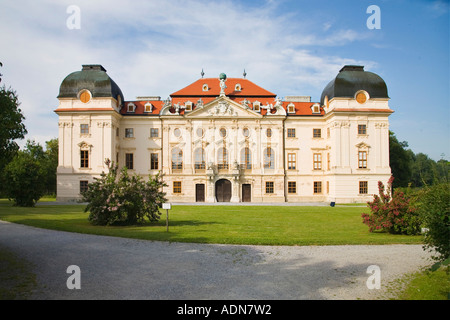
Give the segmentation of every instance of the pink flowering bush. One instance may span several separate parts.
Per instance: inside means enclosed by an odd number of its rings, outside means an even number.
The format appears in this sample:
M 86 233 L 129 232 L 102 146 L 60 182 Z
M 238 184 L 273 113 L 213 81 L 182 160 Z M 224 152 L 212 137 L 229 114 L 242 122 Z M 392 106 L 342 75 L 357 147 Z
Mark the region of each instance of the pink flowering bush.
M 146 218 L 150 221 L 155 221 L 159 220 L 160 216 L 159 208 L 163 202 L 166 202 L 165 193 L 161 191 L 163 186 L 167 186 L 162 179 L 162 175 L 158 173 L 155 177 L 150 177 L 146 183 L 139 175 L 128 175 L 126 166 L 119 172 L 118 167 L 107 160 L 109 172 L 104 173 L 92 183 L 88 184 L 88 190 L 83 193 L 83 201 L 88 202 L 85 212 L 90 211 L 88 220 L 95 225 L 108 225 L 119 224 L 124 225 L 137 224 L 141 224 L 145 222 Z
M 384 184 L 380 181 L 378 183 L 379 195 L 374 195 L 374 200 L 367 203 L 371 212 L 370 214 L 362 213 L 363 223 L 369 226 L 369 232 L 380 231 L 386 231 L 393 234 L 416 234 L 420 232 L 421 221 L 420 223 L 419 215 L 411 204 L 410 199 L 406 197 L 404 193 L 396 190 L 391 198 L 391 190 L 394 177 L 392 175 L 388 182 L 386 192 Z

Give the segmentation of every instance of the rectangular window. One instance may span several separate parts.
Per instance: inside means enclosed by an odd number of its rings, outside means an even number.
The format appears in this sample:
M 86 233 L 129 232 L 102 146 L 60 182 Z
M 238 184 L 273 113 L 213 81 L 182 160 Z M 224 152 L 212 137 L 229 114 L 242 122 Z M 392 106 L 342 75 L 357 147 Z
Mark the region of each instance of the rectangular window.
M 359 151 L 358 154 L 358 167 L 361 168 L 367 168 L 367 152 L 365 151 Z
M 358 134 L 361 135 L 366 135 L 367 133 L 366 125 L 364 124 L 360 124 L 362 125 L 358 125 Z
M 81 124 L 80 127 L 80 133 L 83 134 L 89 134 L 89 125 L 87 124 Z
M 125 137 L 128 138 L 133 138 L 134 136 L 134 132 L 133 128 L 126 128 L 125 131 Z
M 80 167 L 83 168 L 89 168 L 89 151 L 87 150 L 81 150 L 81 154 L 80 159 L 81 157 L 81 162 Z
M 125 165 L 128 169 L 133 170 L 134 168 L 133 153 L 126 153 Z
M 314 194 L 321 194 L 322 192 L 322 182 L 320 181 L 314 181 Z
M 266 182 L 266 193 L 269 194 L 273 194 L 274 192 L 274 182 Z
M 295 128 L 288 128 L 287 131 L 287 137 L 290 137 L 295 138 L 296 135 Z
M 313 129 L 313 138 L 321 138 L 321 129 Z
M 87 191 L 88 189 L 88 181 L 86 181 L 82 180 L 81 182 L 80 180 L 80 194 Z
M 159 129 L 157 128 L 151 128 L 150 131 L 150 136 L 151 138 L 155 138 L 159 137 Z
M 151 153 L 151 170 L 158 170 L 159 168 L 159 158 L 157 153 Z
M 181 181 L 174 181 L 173 184 L 173 193 L 176 194 L 181 194 L 182 190 L 181 183 Z
M 288 193 L 291 194 L 295 194 L 296 192 L 296 182 L 294 181 L 288 181 Z
M 313 156 L 313 169 L 316 170 L 321 170 L 322 168 L 322 163 L 321 154 L 319 153 L 314 153 Z
M 289 153 L 288 156 L 288 170 L 295 170 L 296 168 L 296 154 L 294 153 Z
M 368 194 L 368 181 L 360 181 L 359 184 L 359 194 Z

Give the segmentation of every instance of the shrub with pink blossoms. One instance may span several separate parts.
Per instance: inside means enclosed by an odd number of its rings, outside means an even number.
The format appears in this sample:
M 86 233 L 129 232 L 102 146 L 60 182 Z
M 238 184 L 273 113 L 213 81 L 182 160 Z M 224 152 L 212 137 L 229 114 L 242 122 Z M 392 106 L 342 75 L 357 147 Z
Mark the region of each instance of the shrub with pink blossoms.
M 374 195 L 374 200 L 367 203 L 371 212 L 370 214 L 362 213 L 363 223 L 369 226 L 369 232 L 380 231 L 388 232 L 394 234 L 405 234 L 412 235 L 420 232 L 421 221 L 415 207 L 410 203 L 410 199 L 406 197 L 404 193 L 399 191 L 395 191 L 391 198 L 391 189 L 394 178 L 392 175 L 388 182 L 386 191 L 384 185 L 380 180 L 378 183 L 379 195 Z

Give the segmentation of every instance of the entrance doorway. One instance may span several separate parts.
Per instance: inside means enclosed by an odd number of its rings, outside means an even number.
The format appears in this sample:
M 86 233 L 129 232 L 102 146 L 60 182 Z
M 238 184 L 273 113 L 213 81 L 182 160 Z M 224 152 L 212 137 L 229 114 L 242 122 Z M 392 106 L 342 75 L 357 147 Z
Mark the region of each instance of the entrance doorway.
M 215 191 L 217 203 L 218 202 L 230 202 L 231 197 L 232 193 L 232 186 L 230 181 L 226 179 L 221 179 L 216 182 L 215 187 L 216 193 Z
M 242 202 L 251 202 L 251 184 L 242 184 Z
M 196 202 L 205 202 L 205 185 L 203 184 L 196 184 Z

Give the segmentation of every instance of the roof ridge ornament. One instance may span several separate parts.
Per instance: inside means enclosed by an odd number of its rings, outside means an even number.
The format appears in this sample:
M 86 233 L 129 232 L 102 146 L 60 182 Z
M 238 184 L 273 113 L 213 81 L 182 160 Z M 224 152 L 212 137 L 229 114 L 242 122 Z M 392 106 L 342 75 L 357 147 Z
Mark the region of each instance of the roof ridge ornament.
M 227 77 L 225 73 L 221 73 L 219 76 L 221 92 L 220 90 L 220 97 L 224 97 L 225 95 L 225 90 L 227 87 L 225 83 L 225 82 L 227 79 Z

